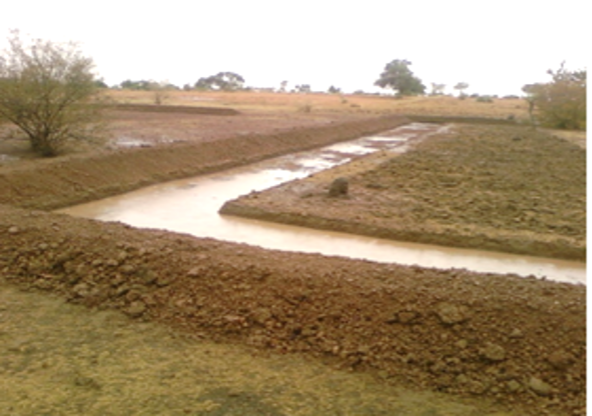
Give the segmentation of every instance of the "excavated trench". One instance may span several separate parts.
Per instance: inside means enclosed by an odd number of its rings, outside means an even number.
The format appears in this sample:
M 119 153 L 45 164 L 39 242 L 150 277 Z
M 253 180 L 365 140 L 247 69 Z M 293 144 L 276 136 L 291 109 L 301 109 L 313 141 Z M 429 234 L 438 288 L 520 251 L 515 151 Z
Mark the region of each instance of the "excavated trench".
M 271 135 L 244 136 L 200 145 L 176 145 L 46 161 L 33 165 L 1 168 L 0 175 L 0 281 L 28 291 L 52 292 L 73 303 L 100 309 L 116 309 L 139 321 L 155 321 L 195 337 L 248 346 L 280 354 L 301 353 L 347 370 L 372 374 L 381 382 L 476 399 L 477 408 L 457 414 L 585 414 L 586 392 L 586 295 L 584 286 L 509 275 L 403 266 L 307 254 L 267 250 L 247 245 L 163 231 L 133 228 L 128 225 L 43 212 L 128 191 L 166 180 L 213 172 L 391 129 L 408 121 L 404 119 L 384 118 L 347 124 L 312 128 Z M 92 357 L 92 341 L 75 348 L 73 355 L 84 361 L 83 374 L 56 367 L 56 350 L 45 352 L 42 342 L 28 339 L 35 330 L 33 322 L 17 344 L 6 347 L 9 353 L 0 364 L 8 386 L 22 384 L 14 393 L 19 405 L 52 408 L 43 390 L 34 388 L 27 394 L 21 381 L 48 374 L 46 368 L 55 369 L 69 396 L 78 391 L 75 401 L 63 404 L 81 410 L 79 399 L 99 405 L 110 399 L 111 375 L 103 376 L 95 367 L 105 356 Z M 208 393 L 195 399 L 223 405 L 233 400 L 248 402 L 251 393 Z M 439 414 L 445 405 L 416 406 L 408 414 Z M 9 316 L 18 308 L 6 304 L 0 317 Z M 273 393 L 257 390 L 268 404 L 274 401 Z M 277 414 L 296 414 L 288 409 Z M 12 325 L 3 334 L 10 336 Z M 495 409 L 484 402 L 497 403 Z
M 378 153 L 372 164 L 406 151 L 409 146 L 432 135 L 448 130 L 448 126 L 422 123 L 413 123 L 382 133 L 332 145 L 316 150 L 293 154 L 214 174 L 159 184 L 126 194 L 63 209 L 58 212 L 80 217 L 111 221 L 119 221 L 137 227 L 155 228 L 259 246 L 263 248 L 344 256 L 359 259 L 445 269 L 463 268 L 471 271 L 532 276 L 571 283 L 586 283 L 585 264 L 580 262 L 434 245 L 400 242 L 329 231 L 323 231 L 268 222 L 219 215 L 218 211 L 224 203 L 249 192 L 262 190 L 344 164 L 364 155 Z

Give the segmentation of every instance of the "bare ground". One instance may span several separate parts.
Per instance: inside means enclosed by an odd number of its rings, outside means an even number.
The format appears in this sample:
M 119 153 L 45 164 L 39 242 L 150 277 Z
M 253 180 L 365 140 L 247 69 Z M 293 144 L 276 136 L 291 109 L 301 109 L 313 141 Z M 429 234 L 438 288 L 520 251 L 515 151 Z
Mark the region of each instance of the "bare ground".
M 143 183 L 191 174 L 204 168 L 219 169 L 231 163 L 241 164 L 241 157 L 231 162 L 224 158 L 237 152 L 238 143 L 249 144 L 239 149 L 264 149 L 263 156 L 362 134 L 369 128 L 363 124 L 317 126 L 316 130 L 242 136 L 214 141 L 218 147 L 205 160 L 184 158 L 189 148 L 177 145 L 110 152 L 97 158 L 82 154 L 40 163 L 12 163 L 0 168 L 0 201 L 8 205 L 0 205 L 0 281 L 27 291 L 56 293 L 70 302 L 98 309 L 117 309 L 138 322 L 156 321 L 181 333 L 282 354 L 304 354 L 305 359 L 325 361 L 353 371 L 376 376 L 380 383 L 437 391 L 460 397 L 494 400 L 504 411 L 520 414 L 585 414 L 586 352 L 585 287 L 509 276 L 485 275 L 456 270 L 445 271 L 272 251 L 165 232 L 134 229 L 120 224 L 108 224 L 32 210 L 31 206 L 44 208 L 134 188 Z M 84 374 L 75 384 L 93 389 L 100 380 Z M 229 395 L 222 392 L 211 401 L 230 402 Z M 445 414 L 434 408 L 409 414 Z M 485 405 L 486 410 L 474 410 L 475 415 L 496 411 Z M 395 122 L 375 120 L 376 125 L 384 127 Z M 14 377 L 11 360 L 3 366 Z M 2 337 L 3 348 L 14 348 Z M 29 406 L 36 401 L 21 397 Z M 285 137 L 305 141 L 295 144 Z M 4 308 L 3 315 L 11 313 L 11 308 Z

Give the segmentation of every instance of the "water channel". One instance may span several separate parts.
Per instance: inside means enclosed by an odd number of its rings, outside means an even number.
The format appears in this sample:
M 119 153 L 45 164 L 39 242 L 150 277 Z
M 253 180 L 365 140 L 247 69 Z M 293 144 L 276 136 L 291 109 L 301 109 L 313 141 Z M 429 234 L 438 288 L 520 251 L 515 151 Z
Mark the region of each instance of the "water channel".
M 441 268 L 463 268 L 477 272 L 514 273 L 523 276 L 531 275 L 558 281 L 586 284 L 586 264 L 578 262 L 447 247 L 391 241 L 342 233 L 314 230 L 305 228 L 219 215 L 218 210 L 226 201 L 253 191 L 259 191 L 348 162 L 353 158 L 380 150 L 404 153 L 410 140 L 420 140 L 448 127 L 422 123 L 413 123 L 387 132 L 325 147 L 321 149 L 293 154 L 213 174 L 159 184 L 125 194 L 59 210 L 70 215 L 107 221 L 119 221 L 136 227 L 155 228 L 259 246 L 263 248 L 317 253 L 399 264 Z

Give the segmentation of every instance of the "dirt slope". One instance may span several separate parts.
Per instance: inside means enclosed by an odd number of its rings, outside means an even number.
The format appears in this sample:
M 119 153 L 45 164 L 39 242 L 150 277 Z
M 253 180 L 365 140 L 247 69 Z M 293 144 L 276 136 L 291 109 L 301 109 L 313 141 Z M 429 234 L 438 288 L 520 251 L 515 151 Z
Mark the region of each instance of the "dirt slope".
M 119 224 L 107 224 L 64 216 L 4 207 L 0 207 L 0 269 L 5 280 L 26 289 L 57 291 L 71 301 L 95 307 L 120 309 L 134 318 L 156 320 L 212 339 L 243 343 L 284 353 L 296 351 L 340 361 L 345 367 L 378 372 L 386 379 L 457 394 L 490 396 L 510 406 L 528 404 L 536 415 L 549 409 L 558 414 L 583 408 L 585 399 L 585 287 L 507 276 L 482 275 L 461 271 L 442 271 L 300 254 L 276 252 L 159 231 L 138 230 Z
M 409 121 L 405 117 L 391 116 L 344 123 L 333 125 L 325 125 L 294 129 L 280 133 L 238 135 L 230 138 L 194 143 L 180 143 L 150 147 L 77 154 L 59 158 L 12 165 L 0 166 L 0 203 L 32 208 L 51 209 L 88 201 L 120 193 L 159 182 L 221 170 L 271 157 L 325 145 L 396 127 Z

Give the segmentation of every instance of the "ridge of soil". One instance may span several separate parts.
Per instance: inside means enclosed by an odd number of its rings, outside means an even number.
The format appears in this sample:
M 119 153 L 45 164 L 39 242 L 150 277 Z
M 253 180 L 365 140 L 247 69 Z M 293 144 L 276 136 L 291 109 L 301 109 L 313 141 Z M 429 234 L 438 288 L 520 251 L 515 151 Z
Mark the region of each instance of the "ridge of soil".
M 302 128 L 276 133 L 240 135 L 220 140 L 192 143 L 177 143 L 150 147 L 76 154 L 70 156 L 12 165 L 0 166 L 0 203 L 36 209 L 54 209 L 89 201 L 129 191 L 155 183 L 222 170 L 297 151 L 309 149 L 389 129 L 408 122 L 403 116 L 388 116 L 347 122 L 334 125 L 325 125 Z
M 242 345 L 217 343 L 186 334 L 155 322 L 141 322 L 112 310 L 100 311 L 69 303 L 54 294 L 28 292 L 0 284 L 0 392 L 0 415 L 18 415 L 103 416 L 108 415 L 179 416 L 183 415 L 234 416 L 303 416 L 325 414 L 337 414 L 363 416 L 393 415 L 500 416 L 522 416 L 518 411 L 509 413 L 490 399 L 454 397 L 433 391 L 420 391 L 391 385 L 368 373 L 340 370 L 302 354 L 280 355 Z
M 403 241 L 481 249 L 531 255 L 584 261 L 586 257 L 586 175 L 585 150 L 571 143 L 525 127 L 469 125 L 463 124 L 415 144 L 412 150 L 400 155 L 385 153 L 362 157 L 356 162 L 229 201 L 219 211 L 224 214 Z M 332 181 L 339 177 L 347 178 L 349 191 L 346 197 L 329 197 L 328 190 Z
M 585 288 L 580 285 L 563 284 L 521 277 L 389 265 L 309 254 L 287 253 L 161 231 L 137 229 L 117 223 L 107 223 L 0 205 L 0 267 L 2 280 L 26 290 L 53 291 L 73 302 L 92 307 L 118 309 L 137 319 L 158 321 L 178 329 L 220 341 L 241 343 L 282 353 L 303 352 L 357 370 L 374 372 L 385 380 L 454 394 L 490 397 L 514 410 L 525 407 L 524 414 L 584 414 L 586 379 L 586 353 Z
M 204 106 L 198 107 L 194 107 L 178 105 L 161 105 L 139 104 L 115 104 L 110 108 L 119 111 L 132 111 L 156 113 L 176 113 L 197 114 L 201 114 L 225 116 L 231 116 L 240 114 L 240 112 L 232 108 L 210 107 Z
M 370 372 L 390 383 L 399 383 L 464 396 L 487 397 L 522 414 L 585 414 L 586 390 L 586 287 L 507 275 L 480 274 L 459 270 L 441 270 L 383 264 L 307 254 L 277 252 L 162 231 L 137 229 L 117 223 L 105 223 L 34 210 L 53 208 L 129 190 L 158 181 L 192 175 L 325 144 L 391 128 L 406 119 L 389 117 L 265 134 L 258 133 L 209 142 L 189 143 L 79 155 L 0 167 L 0 204 L 0 226 L 0 281 L 27 291 L 55 292 L 72 302 L 94 308 L 114 308 L 139 321 L 153 320 L 193 335 L 283 353 L 300 352 L 353 370 Z

